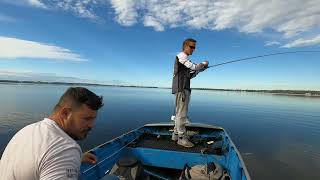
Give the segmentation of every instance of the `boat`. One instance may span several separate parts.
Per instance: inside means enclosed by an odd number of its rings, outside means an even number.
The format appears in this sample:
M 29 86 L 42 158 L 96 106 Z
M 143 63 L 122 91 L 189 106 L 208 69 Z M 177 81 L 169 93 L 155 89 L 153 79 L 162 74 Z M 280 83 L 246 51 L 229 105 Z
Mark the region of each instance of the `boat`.
M 210 125 L 195 123 L 186 124 L 187 132 L 191 140 L 196 146 L 189 148 L 179 146 L 176 142 L 171 140 L 174 123 L 157 123 L 155 124 L 148 124 L 124 134 L 98 146 L 88 151 L 96 155 L 98 159 L 98 163 L 91 165 L 83 162 L 80 169 L 81 173 L 81 179 L 85 180 L 88 179 L 92 180 L 109 179 L 216 179 L 249 180 L 251 179 L 243 160 L 238 150 L 225 130 L 221 127 Z M 126 178 L 124 174 L 129 174 L 130 178 Z

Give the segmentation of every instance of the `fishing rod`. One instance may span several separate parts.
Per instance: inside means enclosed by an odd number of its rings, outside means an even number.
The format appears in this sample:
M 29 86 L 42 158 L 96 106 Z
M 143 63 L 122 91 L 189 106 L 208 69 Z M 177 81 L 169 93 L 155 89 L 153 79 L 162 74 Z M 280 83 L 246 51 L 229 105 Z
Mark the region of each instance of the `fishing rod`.
M 313 51 L 297 51 L 283 52 L 275 53 L 267 54 L 256 56 L 244 58 L 234 60 L 230 61 L 227 61 L 222 63 L 216 64 L 209 66 L 207 67 L 209 68 L 223 65 L 236 62 L 248 60 L 253 59 L 264 57 L 278 55 L 285 54 L 302 53 L 314 53 L 319 52 L 320 54 L 320 50 L 315 50 Z

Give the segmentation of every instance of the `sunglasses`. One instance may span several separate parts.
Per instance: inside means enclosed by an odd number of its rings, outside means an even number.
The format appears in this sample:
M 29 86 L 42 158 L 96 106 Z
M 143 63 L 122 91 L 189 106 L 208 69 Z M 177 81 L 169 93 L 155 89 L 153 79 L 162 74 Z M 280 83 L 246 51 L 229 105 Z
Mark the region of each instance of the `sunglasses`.
M 188 46 L 192 49 L 195 49 L 197 47 L 193 46 Z

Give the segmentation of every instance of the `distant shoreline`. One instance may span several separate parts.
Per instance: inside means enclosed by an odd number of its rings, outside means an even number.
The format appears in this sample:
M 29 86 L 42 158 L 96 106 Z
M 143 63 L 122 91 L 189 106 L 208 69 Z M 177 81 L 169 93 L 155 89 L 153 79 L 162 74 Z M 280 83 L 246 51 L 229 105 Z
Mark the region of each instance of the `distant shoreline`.
M 240 92 L 245 92 L 262 93 L 266 93 L 274 95 L 294 96 L 312 97 L 320 97 L 320 91 L 308 90 L 252 90 L 234 89 L 219 89 L 201 88 L 194 88 L 192 89 L 199 90 L 206 90 L 223 91 Z
M 116 87 L 127 87 L 144 88 L 160 88 L 158 87 L 147 86 L 143 86 L 125 85 L 117 85 L 107 84 L 89 83 L 81 83 L 63 82 L 54 82 L 36 81 L 25 81 L 7 80 L 0 80 L 0 84 L 45 84 L 62 85 L 73 85 L 90 86 L 99 86 Z
M 294 96 L 311 97 L 319 97 L 320 99 L 320 91 L 308 90 L 253 90 L 233 89 L 223 89 L 203 88 L 191 88 L 194 90 L 218 91 L 242 92 L 268 93 L 274 95 Z M 7 80 L 0 80 L 0 84 L 44 84 L 63 85 L 67 85 L 94 86 L 115 87 L 121 87 L 142 88 L 149 88 L 166 89 L 170 89 L 172 88 L 163 87 L 145 86 L 125 85 L 116 85 L 108 84 L 88 83 L 81 83 L 61 82 L 55 82 L 35 81 L 27 81 Z

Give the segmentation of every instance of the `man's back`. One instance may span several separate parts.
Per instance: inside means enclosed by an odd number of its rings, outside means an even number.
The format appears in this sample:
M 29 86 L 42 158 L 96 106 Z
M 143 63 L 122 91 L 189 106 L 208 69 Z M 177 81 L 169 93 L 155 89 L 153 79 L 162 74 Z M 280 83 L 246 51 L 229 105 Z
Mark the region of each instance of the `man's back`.
M 1 179 L 11 180 L 12 179 L 18 180 L 22 179 L 26 180 L 47 179 L 77 179 L 79 174 L 79 168 L 81 161 L 81 149 L 78 144 L 61 129 L 59 127 L 55 122 L 49 119 L 44 119 L 44 120 L 27 126 L 20 130 L 11 140 L 7 146 L 2 156 L 0 163 L 0 175 Z

